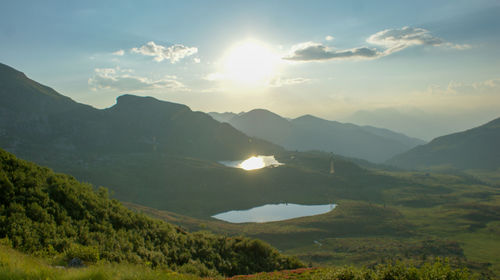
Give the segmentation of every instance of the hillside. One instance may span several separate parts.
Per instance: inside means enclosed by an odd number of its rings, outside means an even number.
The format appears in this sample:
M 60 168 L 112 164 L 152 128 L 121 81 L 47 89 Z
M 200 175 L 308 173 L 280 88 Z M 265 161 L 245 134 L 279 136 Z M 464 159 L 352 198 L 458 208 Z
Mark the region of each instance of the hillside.
M 380 163 L 399 153 L 406 151 L 425 142 L 419 139 L 413 138 L 385 129 L 368 126 L 359 126 L 352 124 L 326 120 L 309 115 L 289 120 L 269 111 L 261 109 L 256 109 L 249 112 L 237 114 L 227 113 L 209 113 L 214 119 L 228 123 L 246 134 L 272 142 L 291 150 L 297 150 L 301 151 L 316 150 L 333 153 L 349 157 L 358 158 Z
M 280 255 L 277 251 L 261 241 L 238 237 L 228 237 L 206 233 L 188 233 L 176 226 L 132 212 L 121 205 L 118 201 L 109 199 L 105 188 L 100 188 L 96 193 L 90 185 L 80 183 L 68 175 L 57 174 L 48 169 L 18 159 L 11 154 L 0 149 L 0 239 L 7 238 L 13 247 L 29 253 L 53 256 L 61 255 L 66 259 L 77 257 L 91 263 L 101 259 L 113 262 L 123 262 L 139 264 L 149 264 L 154 267 L 167 266 L 172 269 L 181 269 L 185 266 L 191 266 L 201 272 L 213 271 L 226 275 L 242 274 L 300 267 L 300 263 L 294 259 Z
M 45 159 L 53 157 L 70 157 L 76 154 L 91 155 L 164 152 L 173 155 L 220 160 L 239 159 L 257 153 L 267 154 L 282 150 L 278 146 L 256 139 L 251 138 L 228 125 L 219 123 L 206 114 L 192 111 L 187 106 L 158 100 L 151 97 L 143 97 L 124 95 L 117 98 L 117 103 L 108 109 L 100 110 L 76 102 L 28 78 L 23 73 L 0 63 L 0 146 L 24 158 L 43 163 Z
M 396 156 L 388 161 L 387 163 L 400 167 L 425 169 L 436 168 L 475 169 L 485 169 L 494 170 L 500 167 L 500 150 L 499 146 L 500 140 L 500 118 L 498 118 L 478 127 L 461 132 L 439 137 L 427 144 L 416 147 L 409 151 Z
M 175 280 L 184 279 L 188 280 L 205 279 L 223 279 L 220 277 L 200 277 L 192 274 L 192 271 L 184 271 L 180 273 L 162 268 L 150 268 L 146 266 L 123 264 L 118 265 L 100 264 L 78 269 L 63 269 L 52 266 L 46 259 L 26 255 L 0 244 L 0 279 L 18 279 L 29 280 L 50 279 L 57 280 L 61 279 L 68 280 L 94 279 L 107 280 L 125 279 L 132 280 Z M 416 267 L 411 265 L 395 264 L 380 265 L 372 269 L 365 268 L 343 267 L 303 268 L 273 272 L 234 276 L 229 279 L 312 279 L 351 279 L 370 280 L 378 280 L 387 279 L 394 275 L 398 275 L 398 279 L 402 280 L 419 279 L 429 279 L 429 276 L 440 279 L 449 279 L 462 280 L 477 279 L 479 275 L 474 275 L 463 269 L 453 269 L 446 261 L 439 260 L 425 264 L 423 267 Z
M 219 123 L 206 114 L 192 111 L 186 106 L 157 100 L 153 98 L 124 95 L 117 98 L 117 104 L 107 109 L 101 110 L 77 103 L 29 79 L 23 74 L 7 66 L 2 66 L 4 77 L 1 84 L 0 107 L 2 114 L 0 129 L 0 146 L 17 156 L 74 176 L 78 179 L 96 185 L 104 185 L 112 191 L 114 198 L 187 215 L 206 218 L 223 211 L 248 208 L 264 204 L 281 202 L 310 203 L 320 204 L 343 198 L 380 201 L 380 191 L 399 182 L 395 180 L 375 175 L 344 159 L 335 156 L 335 176 L 329 173 L 331 155 L 324 153 L 304 153 L 288 152 L 273 144 L 247 136 L 226 123 Z M 223 166 L 219 160 L 242 160 L 253 154 L 275 155 L 277 159 L 286 165 L 251 172 Z M 34 100 L 25 106 L 23 101 L 31 96 Z

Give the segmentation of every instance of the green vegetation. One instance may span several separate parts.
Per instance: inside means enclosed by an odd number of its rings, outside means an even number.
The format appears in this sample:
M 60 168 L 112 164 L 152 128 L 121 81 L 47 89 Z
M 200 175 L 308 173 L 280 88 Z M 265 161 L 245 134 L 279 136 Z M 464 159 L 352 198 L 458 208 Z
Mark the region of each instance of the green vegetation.
M 19 159 L 0 149 L 0 238 L 5 238 L 13 247 L 32 254 L 59 258 L 62 263 L 74 257 L 78 257 L 88 263 L 95 263 L 101 260 L 110 262 L 142 264 L 154 267 L 168 267 L 175 270 L 196 272 L 203 275 L 217 274 L 232 275 L 300 267 L 301 263 L 293 258 L 285 257 L 263 242 L 242 237 L 228 237 L 202 232 L 190 234 L 179 228 L 128 210 L 117 201 L 109 199 L 106 190 L 102 187 L 95 193 L 90 185 L 80 183 L 70 176 L 54 173 L 50 170 Z
M 280 222 L 262 223 L 232 224 L 212 219 L 197 219 L 128 203 L 128 207 L 185 227 L 191 230 L 209 230 L 220 233 L 231 234 L 241 234 L 265 240 L 285 253 L 299 257 L 303 262 L 315 265 L 342 265 L 371 266 L 399 260 L 408 261 L 415 264 L 421 264 L 435 257 L 448 257 L 451 265 L 457 267 L 466 266 L 485 277 L 500 277 L 500 260 L 497 253 L 500 248 L 499 230 L 500 204 L 500 188 L 484 184 L 469 176 L 445 174 L 410 172 L 393 172 L 372 170 L 373 174 L 365 176 L 373 180 L 372 186 L 380 185 L 384 187 L 367 190 L 371 197 L 379 197 L 379 200 L 368 201 L 340 199 L 333 201 L 339 205 L 334 211 L 326 214 L 289 220 Z M 302 165 L 315 169 L 313 157 L 296 159 Z
M 291 268 L 302 266 L 296 259 L 285 257 L 263 242 L 247 238 L 260 238 L 288 254 L 292 254 L 312 265 L 350 265 L 374 267 L 400 260 L 421 266 L 434 257 L 447 257 L 452 268 L 466 266 L 483 277 L 500 276 L 500 260 L 496 253 L 500 248 L 500 199 L 497 139 L 498 119 L 479 129 L 433 141 L 428 147 L 441 142 L 433 151 L 439 155 L 440 151 L 469 166 L 464 170 L 446 174 L 397 171 L 358 160 L 362 168 L 349 159 L 334 155 L 335 173 L 330 175 L 330 154 L 319 152 L 291 152 L 264 141 L 249 137 L 226 124 L 220 124 L 201 112 L 193 112 L 185 106 L 142 97 L 122 96 L 114 107 L 101 110 L 77 103 L 29 79 L 24 74 L 0 64 L 0 146 L 22 157 L 74 176 L 79 180 L 109 187 L 115 198 L 125 201 L 135 212 L 128 210 L 117 201 L 109 199 L 106 189 L 93 190 L 92 185 L 80 183 L 75 179 L 18 159 L 0 150 L 0 238 L 18 250 L 42 257 L 52 266 L 78 256 L 93 268 L 106 270 L 118 263 L 134 264 L 141 269 L 160 271 L 168 269 L 206 275 L 231 275 Z M 280 202 L 311 204 L 337 203 L 338 207 L 328 214 L 263 224 L 229 224 L 209 218 L 216 213 Z M 219 160 L 242 159 L 251 154 L 271 154 L 286 165 L 249 172 L 220 165 Z M 179 225 L 174 226 L 136 212 L 144 212 Z M 439 168 L 449 171 L 450 165 L 438 163 Z M 188 234 L 183 228 L 202 232 Z M 479 150 L 469 150 L 470 144 Z
M 50 265 L 50 259 L 45 259 L 40 257 L 28 256 L 4 245 L 0 245 L 0 279 L 18 280 L 38 280 L 42 279 L 61 280 L 75 280 L 92 279 L 97 280 L 120 279 L 127 279 L 131 280 L 138 279 L 154 280 L 201 279 L 193 274 L 184 274 L 163 268 L 151 268 L 145 265 L 115 264 L 105 263 L 95 264 L 82 268 L 68 268 Z
M 310 269 L 300 269 L 289 271 L 284 271 L 269 273 L 260 273 L 255 275 L 245 276 L 236 276 L 230 279 L 240 279 L 270 280 L 273 279 L 323 279 L 356 280 L 363 280 L 367 279 L 374 280 L 386 280 L 390 279 L 399 280 L 414 280 L 423 279 L 421 280 L 442 279 L 456 280 L 465 279 L 478 279 L 478 276 L 470 273 L 464 269 L 454 269 L 445 261 L 438 259 L 436 261 L 428 263 L 418 267 L 401 263 L 378 265 L 372 268 L 337 267 Z
M 189 271 L 179 273 L 165 268 L 152 268 L 142 265 L 100 263 L 81 268 L 68 268 L 50 265 L 50 260 L 42 258 L 25 255 L 4 245 L 0 245 L 0 279 L 21 279 L 25 280 L 46 279 L 60 280 L 93 279 L 103 280 L 114 279 L 145 279 L 158 280 L 181 279 L 202 279 L 197 276 L 189 273 Z M 306 268 L 268 272 L 249 275 L 240 275 L 229 278 L 233 280 L 242 279 L 333 279 L 371 280 L 394 279 L 403 280 L 408 279 L 415 280 L 420 279 L 425 280 L 438 279 L 461 280 L 477 279 L 478 276 L 470 273 L 465 269 L 453 269 L 447 261 L 438 259 L 418 267 L 398 262 L 375 266 L 371 268 L 358 268 L 350 266 L 340 267 Z M 223 279 L 219 276 L 211 276 L 210 279 Z

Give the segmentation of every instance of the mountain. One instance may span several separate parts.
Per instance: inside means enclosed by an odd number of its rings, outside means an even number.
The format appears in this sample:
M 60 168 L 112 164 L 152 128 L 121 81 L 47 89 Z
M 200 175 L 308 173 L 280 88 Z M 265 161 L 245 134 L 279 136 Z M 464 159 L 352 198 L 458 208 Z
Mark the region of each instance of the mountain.
M 422 110 L 414 108 L 381 108 L 372 110 L 361 110 L 356 112 L 344 120 L 361 125 L 369 125 L 377 127 L 383 127 L 391 130 L 400 132 L 413 137 L 417 137 L 429 141 L 437 137 L 461 131 L 484 123 L 496 117 L 499 110 L 486 109 L 481 111 L 464 111 L 448 113 L 443 112 L 435 113 L 426 112 Z
M 206 218 L 221 212 L 237 209 L 244 209 L 271 203 L 287 202 L 321 204 L 330 202 L 334 199 L 357 199 L 380 201 L 383 189 L 397 182 L 379 175 L 373 174 L 345 159 L 335 157 L 335 174 L 330 174 L 331 154 L 289 152 L 271 143 L 247 136 L 226 123 L 217 122 L 207 114 L 191 111 L 187 106 L 157 100 L 153 98 L 124 95 L 117 99 L 117 104 L 109 108 L 102 110 L 78 103 L 52 90 L 29 79 L 22 73 L 4 65 L 0 65 L 3 75 L 0 79 L 0 146 L 15 155 L 73 176 L 82 181 L 108 187 L 117 199 L 195 217 Z M 274 155 L 278 161 L 286 165 L 249 172 L 241 169 L 226 167 L 219 161 L 228 160 L 242 160 L 254 154 Z
M 281 255 L 277 250 L 260 241 L 241 237 L 228 238 L 225 236 L 202 233 L 191 234 L 178 227 L 159 220 L 150 218 L 127 209 L 118 201 L 109 199 L 105 188 L 94 191 L 91 185 L 80 183 L 70 176 L 62 174 L 57 174 L 46 168 L 18 159 L 0 148 L 0 239 L 10 242 L 13 247 L 27 252 L 50 257 L 61 256 L 67 260 L 77 257 L 91 264 L 100 260 L 140 264 L 149 264 L 154 267 L 167 266 L 172 269 L 188 269 L 205 275 L 211 271 L 225 275 L 245 274 L 263 271 L 270 271 L 300 267 L 302 265 L 295 259 Z
M 187 106 L 158 100 L 151 97 L 141 97 L 129 95 L 123 95 L 117 98 L 117 104 L 107 109 L 99 110 L 87 105 L 80 104 L 28 78 L 23 73 L 0 63 L 0 145 L 7 150 L 29 159 L 38 160 L 58 154 L 100 154 L 140 153 L 157 151 L 175 155 L 218 160 L 240 159 L 253 154 L 271 154 L 282 149 L 278 146 L 246 136 L 229 125 L 219 123 L 206 114 L 192 111 Z
M 385 129 L 368 126 L 359 126 L 352 124 L 326 120 L 309 115 L 289 120 L 269 111 L 261 109 L 257 109 L 246 113 L 236 115 L 228 113 L 221 114 L 217 113 L 208 113 L 215 119 L 224 120 L 236 128 L 249 135 L 270 141 L 291 150 L 305 151 L 310 150 L 319 150 L 349 157 L 359 158 L 375 162 L 382 162 L 397 154 L 410 149 L 425 142 L 419 139 L 413 138 Z
M 238 114 L 230 112 L 219 113 L 217 112 L 209 112 L 208 114 L 216 120 L 220 122 L 228 122 L 233 118 L 237 116 L 238 116 Z
M 434 167 L 468 169 L 495 169 L 500 167 L 500 117 L 481 126 L 461 132 L 439 137 L 424 145 L 418 146 L 411 150 L 396 156 L 388 161 L 389 164 L 405 168 L 421 168 L 425 169 Z

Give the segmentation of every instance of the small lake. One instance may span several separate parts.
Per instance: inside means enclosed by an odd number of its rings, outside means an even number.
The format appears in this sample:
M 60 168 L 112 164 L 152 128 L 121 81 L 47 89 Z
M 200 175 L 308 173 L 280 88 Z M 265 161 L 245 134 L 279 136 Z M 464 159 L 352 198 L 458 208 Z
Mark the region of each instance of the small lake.
M 245 210 L 237 210 L 229 211 L 217 214 L 211 217 L 231 223 L 244 223 L 251 222 L 260 223 L 285 220 L 302 217 L 311 216 L 322 214 L 332 211 L 336 206 L 336 204 L 312 205 L 305 205 L 286 203 L 282 203 L 278 204 L 269 204 Z
M 269 156 L 257 155 L 259 156 L 253 156 L 247 159 L 238 161 L 220 161 L 219 163 L 229 167 L 240 168 L 246 170 L 254 170 L 263 168 L 268 167 L 275 167 L 284 164 L 279 162 L 275 159 L 273 155 Z

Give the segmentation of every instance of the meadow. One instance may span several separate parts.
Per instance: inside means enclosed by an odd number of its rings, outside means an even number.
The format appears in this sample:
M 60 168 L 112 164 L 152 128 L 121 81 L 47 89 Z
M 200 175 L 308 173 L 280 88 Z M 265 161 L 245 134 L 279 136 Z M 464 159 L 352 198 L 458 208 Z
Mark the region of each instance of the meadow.
M 179 225 L 190 230 L 206 230 L 230 235 L 239 233 L 264 240 L 276 247 L 286 254 L 297 256 L 305 263 L 313 266 L 338 265 L 374 266 L 398 260 L 420 265 L 437 256 L 449 258 L 451 264 L 456 267 L 465 266 L 485 277 L 500 277 L 500 258 L 497 253 L 500 249 L 500 189 L 495 185 L 483 182 L 476 178 L 454 174 L 396 171 L 383 171 L 379 169 L 370 169 L 372 178 L 392 178 L 400 184 L 381 188 L 379 201 L 370 201 L 347 199 L 334 200 L 338 206 L 331 212 L 320 215 L 276 222 L 260 223 L 233 224 L 213 219 L 202 219 L 192 218 L 166 211 L 162 211 L 126 202 L 128 207 L 147 214 Z

